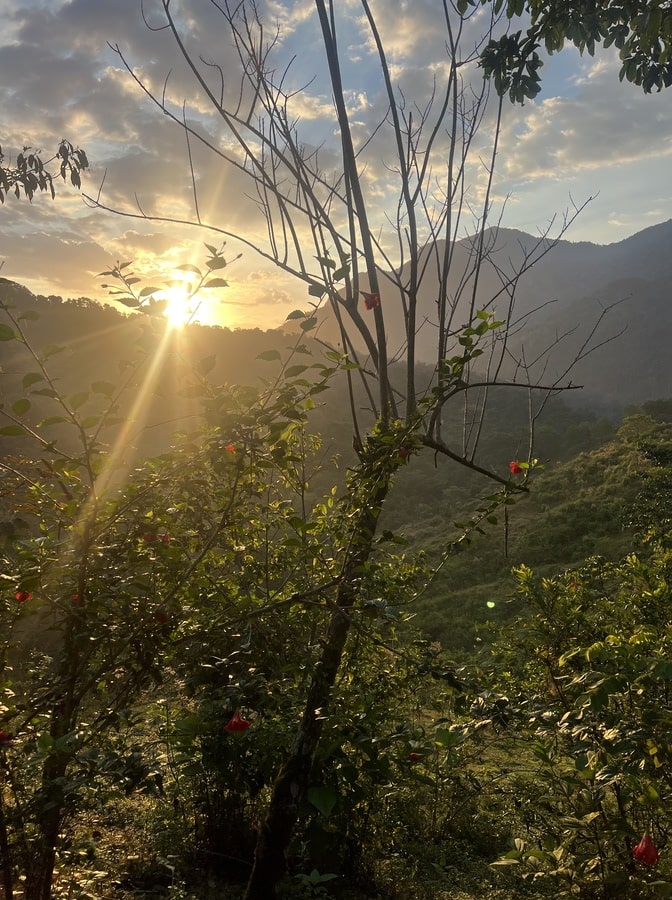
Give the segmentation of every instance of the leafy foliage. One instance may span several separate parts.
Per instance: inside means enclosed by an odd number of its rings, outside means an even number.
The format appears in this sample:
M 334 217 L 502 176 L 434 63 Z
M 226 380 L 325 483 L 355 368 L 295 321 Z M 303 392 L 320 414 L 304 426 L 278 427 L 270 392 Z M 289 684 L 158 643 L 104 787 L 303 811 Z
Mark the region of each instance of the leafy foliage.
M 50 164 L 55 163 L 58 167 L 58 173 L 64 181 L 68 180 L 78 190 L 81 186 L 81 173 L 90 166 L 84 150 L 74 147 L 68 140 L 62 140 L 55 154 L 48 161 L 43 161 L 41 151 L 26 146 L 18 155 L 13 165 L 5 165 L 5 157 L 0 148 L 0 202 L 4 203 L 6 195 L 12 191 L 18 199 L 23 191 L 26 198 L 31 201 L 37 192 L 49 192 L 53 200 L 55 196 L 54 179 L 55 173 L 49 170 Z
M 529 14 L 531 23 L 525 34 L 520 31 L 492 40 L 481 54 L 481 63 L 486 77 L 492 77 L 499 94 L 509 94 L 511 101 L 523 103 L 525 99 L 533 99 L 540 90 L 540 69 L 543 63 L 537 51 L 543 43 L 547 53 L 558 52 L 568 40 L 580 50 L 593 55 L 598 45 L 614 46 L 618 49 L 622 64 L 619 77 L 640 86 L 647 94 L 655 88 L 659 90 L 672 84 L 672 63 L 669 58 L 672 41 L 672 16 L 667 0 L 602 0 L 596 3 L 591 0 L 574 0 L 570 2 L 543 2 L 539 0 L 493 0 L 494 13 L 504 10 L 509 19 Z M 458 0 L 458 8 L 463 14 L 471 7 L 484 5 L 492 0 Z
M 528 615 L 516 623 L 499 647 L 501 706 L 509 726 L 521 736 L 535 762 L 536 792 L 526 794 L 526 834 L 515 841 L 517 846 L 502 859 L 502 864 L 525 864 L 534 880 L 551 879 L 560 896 L 622 893 L 631 897 L 668 896 L 672 891 L 672 874 L 666 861 L 652 871 L 659 858 L 646 842 L 652 839 L 661 849 L 667 846 L 669 831 L 670 758 L 668 752 L 670 679 L 669 614 L 670 556 L 659 505 L 649 503 L 659 476 L 653 468 L 655 479 L 634 501 L 635 518 L 640 525 L 648 520 L 641 551 L 612 563 L 596 556 L 556 577 L 538 577 L 525 565 L 514 570 L 520 596 Z M 670 436 L 659 444 L 657 459 L 669 463 Z M 664 506 L 666 493 L 658 497 Z

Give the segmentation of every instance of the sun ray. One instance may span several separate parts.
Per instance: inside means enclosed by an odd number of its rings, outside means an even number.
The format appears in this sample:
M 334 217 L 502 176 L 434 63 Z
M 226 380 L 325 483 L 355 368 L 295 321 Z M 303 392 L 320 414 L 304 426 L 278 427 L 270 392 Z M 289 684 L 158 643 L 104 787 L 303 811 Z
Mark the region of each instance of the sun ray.
M 166 328 L 151 360 L 141 386 L 136 395 L 132 406 L 106 457 L 103 465 L 93 485 L 88 499 L 81 510 L 79 518 L 79 527 L 84 526 L 95 512 L 99 501 L 108 495 L 113 484 L 119 485 L 125 481 L 130 462 L 124 458 L 135 437 L 141 431 L 144 424 L 152 393 L 159 377 L 170 341 L 171 330 Z

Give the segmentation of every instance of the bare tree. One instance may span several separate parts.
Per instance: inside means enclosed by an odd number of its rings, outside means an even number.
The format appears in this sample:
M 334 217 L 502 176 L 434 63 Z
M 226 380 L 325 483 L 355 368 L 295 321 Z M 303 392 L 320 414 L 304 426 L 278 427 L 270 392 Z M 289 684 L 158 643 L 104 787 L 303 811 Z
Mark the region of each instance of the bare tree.
M 312 14 L 322 40 L 338 146 L 315 146 L 305 138 L 296 110 L 297 95 L 311 88 L 294 81 L 292 60 L 283 58 L 283 35 L 254 0 L 210 0 L 221 27 L 222 59 L 208 59 L 191 45 L 174 2 L 161 0 L 164 21 L 147 27 L 169 32 L 198 90 L 200 115 L 190 115 L 183 99 L 171 100 L 170 79 L 157 92 L 117 46 L 113 48 L 139 88 L 185 135 L 194 215 L 180 222 L 237 239 L 307 286 L 313 309 L 294 314 L 306 332 L 326 312 L 337 325 L 339 348 L 355 366 L 348 369 L 354 445 L 359 460 L 353 476 L 351 533 L 340 560 L 338 577 L 325 598 L 332 611 L 290 754 L 279 769 L 265 821 L 260 828 L 255 861 L 246 896 L 250 900 L 270 899 L 285 868 L 285 855 L 309 779 L 359 596 L 360 574 L 371 554 L 382 508 L 400 463 L 425 448 L 497 483 L 503 499 L 519 488 L 508 474 L 488 467 L 479 457 L 479 439 L 489 394 L 494 385 L 529 392 L 532 422 L 548 396 L 568 385 L 566 371 L 541 383 L 546 354 L 533 365 L 511 351 L 510 338 L 522 323 L 515 313 L 515 292 L 521 275 L 551 249 L 579 210 L 563 218 L 553 239 L 548 229 L 514 268 L 492 256 L 498 222 L 493 216 L 493 181 L 504 106 L 502 97 L 489 98 L 488 84 L 477 70 L 479 55 L 491 36 L 494 23 L 490 9 L 460 13 L 449 0 L 435 3 L 436 27 L 442 29 L 444 53 L 432 61 L 435 74 L 427 97 L 410 97 L 397 82 L 384 36 L 382 3 L 360 0 L 356 7 L 333 0 L 315 0 Z M 209 157 L 243 178 L 263 224 L 263 237 L 234 234 L 205 214 L 198 166 Z M 356 19 L 378 68 L 378 125 L 363 136 L 351 104 L 341 33 Z M 434 378 L 419 385 L 418 336 L 432 330 Z M 463 408 L 463 429 L 448 432 L 446 410 L 458 402 Z M 494 295 L 482 296 L 485 269 L 498 280 Z M 405 387 L 394 387 L 390 369 L 395 361 L 404 371 Z M 404 339 L 392 346 L 390 322 L 401 321 Z M 122 214 L 162 222 L 139 206 Z M 356 396 L 363 389 L 370 409 L 363 419 Z M 98 208 L 109 209 L 100 194 L 87 200 Z M 206 101 L 212 118 L 203 123 L 202 102 Z M 238 80 L 230 80 L 232 53 Z M 385 203 L 377 194 L 384 175 Z M 468 229 L 473 233 L 469 241 L 457 241 Z M 431 305 L 422 302 L 428 291 L 433 295 Z

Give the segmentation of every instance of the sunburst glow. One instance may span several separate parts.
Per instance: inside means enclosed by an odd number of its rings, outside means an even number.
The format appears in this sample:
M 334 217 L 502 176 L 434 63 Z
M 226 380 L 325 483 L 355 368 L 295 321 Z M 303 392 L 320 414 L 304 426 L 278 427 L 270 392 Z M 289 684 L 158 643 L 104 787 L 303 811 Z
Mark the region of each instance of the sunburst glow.
M 190 297 L 187 288 L 179 285 L 177 285 L 162 292 L 161 298 L 167 302 L 164 314 L 171 328 L 181 328 L 188 324 L 195 319 L 200 305 L 199 301 Z

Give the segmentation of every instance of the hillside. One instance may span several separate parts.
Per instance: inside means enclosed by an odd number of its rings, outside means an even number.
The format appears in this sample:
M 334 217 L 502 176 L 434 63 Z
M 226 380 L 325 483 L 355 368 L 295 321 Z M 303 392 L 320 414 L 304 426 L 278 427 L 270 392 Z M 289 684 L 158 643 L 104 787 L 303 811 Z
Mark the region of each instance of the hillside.
M 625 419 L 615 435 L 600 446 L 549 467 L 535 477 L 530 494 L 519 501 L 465 551 L 452 555 L 417 603 L 417 620 L 423 630 L 453 653 L 471 655 L 483 637 L 522 612 L 515 598 L 511 569 L 523 563 L 547 576 L 582 564 L 586 558 L 597 556 L 617 562 L 640 544 L 642 515 L 650 522 L 668 517 L 664 485 L 659 483 L 658 467 L 649 449 L 653 447 L 669 448 L 672 441 L 672 426 L 666 405 L 650 404 L 651 416 L 635 414 Z M 443 536 L 450 525 L 445 521 L 441 529 L 435 519 L 432 529 L 413 529 L 413 542 L 421 545 L 431 560 L 440 559 L 447 546 Z
M 505 287 L 527 259 L 529 268 L 516 282 L 516 301 L 511 344 L 512 351 L 524 351 L 527 359 L 535 359 L 542 351 L 558 342 L 545 376 L 552 377 L 563 371 L 579 351 L 591 351 L 572 372 L 572 382 L 583 386 L 582 395 L 573 399 L 616 411 L 624 405 L 672 394 L 672 364 L 664 339 L 672 327 L 672 220 L 646 229 L 622 241 L 607 246 L 583 242 L 541 240 L 523 232 L 501 228 L 486 233 L 486 260 L 480 272 L 475 305 L 503 313 L 508 309 L 509 294 Z M 434 353 L 437 286 L 432 260 L 445 252 L 442 241 L 422 255 L 426 265 L 417 296 L 419 330 L 417 340 L 417 358 L 430 363 Z M 460 297 L 455 314 L 457 322 L 465 315 L 474 285 L 470 254 L 473 238 L 455 243 L 448 290 L 450 298 Z M 402 347 L 405 338 L 400 306 L 388 274 L 380 271 L 381 300 L 386 316 L 390 348 Z M 336 344 L 339 338 L 328 315 L 322 317 L 319 336 Z M 402 282 L 408 275 L 402 268 L 400 276 Z
M 256 380 L 274 371 L 287 334 L 199 329 L 154 334 L 154 350 L 138 374 L 125 363 L 145 346 L 147 322 L 81 302 L 34 297 L 10 284 L 18 315 L 76 415 L 83 450 L 64 460 L 48 426 L 35 422 L 38 450 L 33 457 L 11 429 L 1 435 L 3 452 L 14 453 L 1 478 L 0 539 L 5 587 L 0 608 L 13 666 L 0 716 L 0 754 L 12 778 L 5 820 L 20 866 L 31 866 L 31 845 L 13 838 L 25 832 L 23 810 L 43 810 L 45 754 L 70 752 L 68 776 L 46 772 L 58 791 L 67 786 L 67 817 L 57 863 L 59 896 L 101 896 L 110 886 L 118 897 L 238 897 L 252 858 L 257 822 L 276 775 L 277 757 L 294 744 L 292 721 L 322 644 L 317 627 L 330 613 L 334 559 L 353 518 L 348 502 L 319 503 L 306 522 L 309 503 L 340 476 L 348 456 L 347 395 L 338 379 L 310 423 L 324 438 L 322 481 L 305 476 L 316 460 L 302 429 L 269 432 L 267 400 L 236 407 L 214 379 Z M 363 603 L 346 609 L 355 621 L 337 697 L 325 711 L 329 739 L 316 757 L 302 817 L 305 836 L 292 852 L 286 897 L 333 879 L 343 900 L 369 896 L 412 897 L 520 897 L 529 893 L 520 869 L 491 867 L 526 846 L 545 846 L 550 870 L 558 843 L 579 833 L 582 855 L 595 856 L 584 792 L 587 752 L 595 759 L 622 719 L 621 695 L 635 700 L 648 729 L 623 721 L 622 738 L 643 734 L 632 752 L 636 762 L 664 743 L 670 720 L 651 718 L 665 708 L 671 674 L 668 662 L 669 560 L 664 557 L 615 569 L 594 556 L 618 559 L 637 545 L 636 529 L 653 525 L 664 542 L 669 525 L 672 400 L 649 401 L 620 425 L 572 409 L 555 396 L 538 421 L 538 450 L 545 467 L 533 473 L 530 496 L 518 495 L 470 546 L 456 545 L 456 517 L 471 516 L 485 487 L 476 473 L 434 460 L 431 452 L 396 467 L 391 502 L 385 504 L 375 548 L 357 572 Z M 116 422 L 152 425 L 118 494 L 100 501 L 98 473 L 118 460 L 90 448 L 98 395 L 110 399 L 113 392 L 105 380 L 133 377 L 131 402 Z M 2 411 L 23 421 L 46 414 L 54 392 L 26 350 L 5 338 L 3 348 Z M 481 442 L 485 461 L 506 474 L 520 449 L 527 413 L 524 394 L 494 388 Z M 607 792 L 594 803 L 615 819 L 614 867 L 648 826 L 637 786 L 624 813 Z M 165 452 L 172 430 L 185 429 L 203 399 L 222 424 Z M 182 375 L 192 365 L 207 375 L 214 394 L 191 395 Z M 510 568 L 527 562 L 543 577 L 515 593 Z M 414 602 L 421 579 L 414 560 L 422 554 L 438 569 L 436 577 Z M 596 716 L 595 748 L 584 743 L 587 705 Z M 623 672 L 635 669 L 631 681 L 607 680 L 614 653 Z M 551 870 L 533 895 L 559 897 Z M 630 752 L 626 744 L 613 781 L 619 790 Z M 554 664 L 559 653 L 570 663 L 540 672 L 539 657 Z M 127 453 L 134 440 L 122 427 L 119 442 Z M 608 791 L 609 781 L 595 777 L 595 792 Z M 577 731 L 566 734 L 569 713 L 576 716 Z M 648 766 L 661 784 L 658 756 Z M 614 692 L 614 718 L 605 690 Z M 669 827 L 660 814 L 656 833 Z

